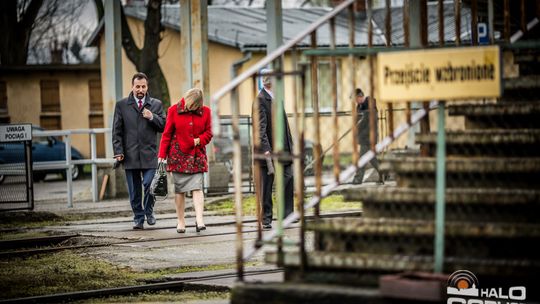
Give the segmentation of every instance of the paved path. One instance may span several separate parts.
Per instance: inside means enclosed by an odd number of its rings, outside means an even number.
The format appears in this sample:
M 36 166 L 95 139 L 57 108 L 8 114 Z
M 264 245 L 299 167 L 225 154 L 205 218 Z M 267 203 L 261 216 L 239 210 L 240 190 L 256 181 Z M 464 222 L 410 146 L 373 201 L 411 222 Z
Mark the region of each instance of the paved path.
M 140 240 L 146 242 L 141 242 L 86 249 L 85 255 L 105 260 L 123 267 L 130 267 L 136 271 L 147 271 L 170 268 L 182 268 L 195 267 L 213 269 L 220 268 L 220 270 L 197 271 L 184 273 L 170 276 L 163 279 L 198 279 L 193 283 L 215 287 L 232 287 L 237 280 L 236 275 L 236 230 L 233 216 L 205 215 L 207 230 L 197 233 L 194 227 L 194 213 L 190 211 L 186 213 L 187 232 L 179 235 L 176 231 L 176 214 L 167 212 L 157 215 L 157 224 L 153 226 L 145 225 L 144 231 L 132 230 L 132 223 L 131 216 L 123 217 L 106 217 L 97 219 L 72 222 L 66 226 L 51 226 L 41 228 L 46 231 L 69 234 L 76 233 L 90 239 L 94 238 L 111 242 L 116 242 L 130 240 Z M 105 208 L 110 212 L 117 211 L 129 211 L 128 203 L 123 200 L 116 200 L 97 203 L 85 202 L 78 203 L 67 211 L 61 203 L 48 202 L 40 205 L 39 210 L 46 210 L 60 214 L 82 212 Z M 245 270 L 247 274 L 244 281 L 273 282 L 283 281 L 283 272 L 278 270 L 271 273 L 251 275 L 251 271 L 276 269 L 274 265 L 265 265 L 264 260 L 264 250 L 260 250 L 249 262 Z M 243 243 L 245 250 L 254 246 L 256 235 L 256 225 L 254 217 L 245 217 L 246 222 L 243 226 Z M 298 239 L 298 228 L 286 229 L 286 238 L 291 240 Z M 172 206 L 172 202 L 161 202 L 163 211 L 167 211 L 166 204 Z M 218 278 L 207 279 L 204 277 L 228 274 Z M 267 245 L 265 250 L 275 249 Z

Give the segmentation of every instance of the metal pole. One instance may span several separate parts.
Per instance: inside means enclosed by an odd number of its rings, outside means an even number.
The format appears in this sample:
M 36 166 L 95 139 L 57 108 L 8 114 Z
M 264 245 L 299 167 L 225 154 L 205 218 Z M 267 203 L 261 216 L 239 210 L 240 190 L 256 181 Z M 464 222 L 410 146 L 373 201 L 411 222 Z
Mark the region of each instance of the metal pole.
M 374 85 L 374 60 L 373 55 L 368 55 L 368 58 L 370 70 L 370 91 L 371 99 L 368 104 L 369 110 L 369 118 L 370 132 L 369 136 L 370 140 L 370 149 L 376 154 L 375 146 L 377 141 L 376 134 L 376 114 L 375 110 Z M 368 4 L 367 19 L 369 23 L 368 32 L 368 48 L 372 48 L 373 26 L 373 19 L 372 0 L 368 0 Z
M 353 151 L 352 156 L 352 160 L 353 164 L 357 164 L 359 159 L 358 139 L 357 136 L 358 132 L 357 127 L 357 118 L 358 114 L 356 110 L 356 96 L 355 92 L 356 86 L 356 70 L 355 66 L 356 62 L 354 55 L 349 54 L 349 58 L 351 73 L 351 96 L 352 129 Z M 348 20 L 349 22 L 349 48 L 355 48 L 355 22 L 354 7 L 352 4 L 349 8 Z
M 181 84 L 182 88 L 182 92 L 185 92 L 192 87 L 194 77 L 192 68 L 193 57 L 194 55 L 192 51 L 193 40 L 192 35 L 191 8 L 191 0 L 180 0 L 180 7 L 183 9 L 180 9 L 180 26 L 181 30 L 180 35 L 181 49 L 185 51 L 182 52 L 183 68 L 184 66 L 183 74 L 186 80 Z
M 66 169 L 67 191 L 67 204 L 68 208 L 72 208 L 73 207 L 72 194 L 72 174 L 71 153 L 71 134 L 67 134 L 66 136 L 65 134 L 65 149 L 66 163 L 67 167 Z
M 436 227 L 435 236 L 435 262 L 434 269 L 436 273 L 442 273 L 444 264 L 444 254 L 445 214 L 445 176 L 446 172 L 445 167 L 446 150 L 445 141 L 445 105 L 444 101 L 441 101 L 438 106 L 438 120 L 437 141 L 436 162 L 437 160 L 436 169 L 436 208 L 435 223 Z
M 254 102 L 252 111 L 253 135 L 253 147 L 252 155 L 254 167 L 254 176 L 256 205 L 257 221 L 257 234 L 256 247 L 262 246 L 262 210 L 261 206 L 262 202 L 261 197 L 262 193 L 261 174 L 261 169 L 260 160 L 255 159 L 255 155 L 261 153 L 260 146 L 260 130 L 259 103 L 257 99 L 257 80 L 255 76 L 252 77 L 253 92 L 255 93 L 253 97 Z
M 243 281 L 244 270 L 243 259 L 242 214 L 242 178 L 241 149 L 239 123 L 239 104 L 237 88 L 235 88 L 231 93 L 232 126 L 233 130 L 233 136 L 234 140 L 233 145 L 234 151 L 234 168 L 233 173 L 235 197 L 236 230 L 237 234 L 236 239 L 236 247 L 237 269 L 238 280 Z
M 335 181 L 339 182 L 340 169 L 339 154 L 339 124 L 337 114 L 338 101 L 337 94 L 337 76 L 336 57 L 332 56 L 330 61 L 331 71 L 331 84 L 332 106 L 332 117 L 334 126 L 333 131 L 333 170 Z M 331 50 L 335 50 L 336 48 L 335 17 L 330 20 L 330 38 L 331 36 L 330 46 Z
M 106 76 L 101 85 L 108 88 L 105 97 L 103 111 L 103 116 L 105 127 L 112 128 L 114 111 L 116 102 L 122 99 L 122 47 L 121 38 L 122 34 L 121 27 L 121 13 L 120 15 L 121 6 L 120 1 L 114 0 L 103 1 L 104 6 L 105 34 L 105 68 Z M 105 140 L 106 154 L 107 158 L 112 159 L 113 155 L 112 138 L 111 132 L 104 134 Z M 109 182 L 112 197 L 116 196 L 117 188 L 115 173 L 113 172 Z
M 392 30 L 391 23 L 391 2 L 390 0 L 386 0 L 386 14 L 387 22 L 386 20 L 387 43 L 386 41 L 387 47 L 391 47 L 392 44 L 391 39 L 392 35 L 391 34 Z M 390 132 L 388 133 L 392 134 L 394 126 L 393 117 L 393 104 L 391 103 L 386 103 L 387 107 L 388 114 L 387 117 L 387 127 Z M 356 159 L 357 163 L 358 159 Z
M 25 146 L 26 151 L 25 155 L 25 159 L 28 166 L 26 166 L 26 170 L 27 190 L 27 198 L 30 204 L 30 210 L 34 210 L 35 205 L 34 202 L 34 193 L 33 176 L 32 171 L 33 173 L 33 168 L 32 145 L 32 141 L 30 141 L 32 140 L 26 141 Z
M 403 17 L 403 21 L 404 41 L 404 47 L 409 47 L 410 36 L 410 32 L 409 23 L 410 23 L 409 16 L 409 12 L 410 0 L 404 0 L 403 9 L 403 13 L 402 11 Z
M 98 200 L 98 190 L 97 171 L 97 167 L 96 158 L 97 154 L 96 147 L 96 134 L 94 130 L 92 130 L 90 134 L 91 148 L 91 158 L 92 162 L 91 166 L 92 174 L 92 198 L 93 202 L 97 202 Z
M 122 43 L 121 45 L 120 1 L 112 0 L 104 1 L 105 36 L 106 83 L 108 84 L 106 104 L 104 108 L 104 118 L 107 126 L 112 126 L 113 115 L 113 111 L 115 103 L 122 98 Z M 112 145 L 108 144 L 106 145 L 107 151 L 107 157 L 113 157 Z M 111 143 L 112 141 L 110 132 L 106 135 L 107 141 L 105 142 Z
M 316 190 L 315 194 L 319 197 L 321 192 L 322 186 L 322 178 L 321 180 L 322 172 L 322 154 L 320 135 L 319 108 L 318 95 L 318 60 L 316 56 L 311 56 L 311 96 L 313 111 L 313 123 L 315 126 L 314 154 L 315 160 L 315 170 Z M 316 32 L 311 32 L 311 48 L 316 50 L 317 46 L 317 41 Z M 315 217 L 318 218 L 319 216 L 319 204 L 315 208 Z
M 459 1 L 455 1 L 454 7 L 455 19 L 455 36 L 456 34 L 455 41 L 456 45 L 458 45 L 458 47 L 461 43 L 461 8 L 460 1 L 458 0 Z
M 301 145 L 300 148 L 302 159 L 300 160 L 301 168 L 299 175 L 296 177 L 299 179 L 298 186 L 300 189 L 301 194 L 298 199 L 298 210 L 300 214 L 300 221 L 301 225 L 300 230 L 300 255 L 301 267 L 300 265 L 302 276 L 307 266 L 307 259 L 305 247 L 305 220 L 304 197 L 304 174 L 305 158 L 303 157 L 305 153 L 305 108 L 305 101 L 306 97 L 305 86 L 306 81 L 305 77 L 306 71 L 305 66 L 302 66 L 301 85 L 301 95 L 300 106 L 301 110 L 300 125 L 301 131 L 299 139 Z
M 504 20 L 504 32 L 503 30 L 504 36 L 504 40 L 505 42 L 509 42 L 510 40 L 510 0 L 504 0 L 504 14 L 503 12 Z
M 488 27 L 490 42 L 492 45 L 494 42 L 494 11 L 493 0 L 488 0 Z
M 472 41 L 472 45 L 478 45 L 478 5 L 477 0 L 471 0 L 471 26 L 472 38 L 471 36 Z
M 391 38 L 392 28 L 391 21 L 392 23 L 391 5 L 391 1 L 390 0 L 386 0 L 385 3 L 386 12 L 385 29 L 386 46 L 391 46 L 392 36 Z
M 272 126 L 274 135 L 273 140 L 273 149 L 272 154 L 281 156 L 284 150 L 285 129 L 284 104 L 284 86 L 283 79 L 281 75 L 283 71 L 283 64 L 282 55 L 272 62 L 272 68 L 278 75 L 274 80 L 273 87 L 274 101 L 272 104 L 272 114 L 274 125 Z M 266 14 L 267 12 L 267 37 L 268 41 L 267 52 L 269 54 L 277 49 L 283 43 L 282 16 L 282 10 L 281 1 L 275 0 L 267 1 Z M 285 202 L 284 167 L 282 162 L 274 157 L 275 171 L 275 177 L 276 199 L 278 206 L 277 231 L 278 241 L 278 252 L 281 257 L 282 249 L 283 221 Z
M 525 0 L 521 0 L 520 5 L 520 28 L 523 33 L 525 33 L 527 32 L 526 13 Z M 537 0 L 537 5 L 540 4 Z
M 438 31 L 439 37 L 439 46 L 442 47 L 443 47 L 445 43 L 444 30 L 444 24 L 445 26 L 444 19 L 444 1 L 442 0 L 438 0 L 438 21 L 439 33 Z

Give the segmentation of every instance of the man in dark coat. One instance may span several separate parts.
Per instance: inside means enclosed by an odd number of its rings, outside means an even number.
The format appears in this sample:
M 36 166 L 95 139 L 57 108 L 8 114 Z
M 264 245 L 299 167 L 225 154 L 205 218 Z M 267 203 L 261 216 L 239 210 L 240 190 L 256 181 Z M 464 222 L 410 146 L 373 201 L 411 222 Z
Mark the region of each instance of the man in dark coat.
M 356 109 L 358 116 L 358 122 L 357 126 L 358 132 L 357 136 L 360 147 L 360 157 L 371 149 L 370 140 L 370 129 L 369 114 L 370 116 L 369 103 L 373 100 L 368 96 L 364 96 L 363 92 L 359 87 L 355 90 L 357 106 Z M 365 170 L 365 166 L 359 169 L 358 169 L 353 180 L 353 184 L 361 184 L 363 181 Z M 379 177 L 378 184 L 383 184 L 383 175 L 380 173 L 378 160 L 377 160 L 376 155 L 370 162 L 371 164 L 378 173 Z M 375 138 L 377 141 L 378 135 L 378 115 L 376 105 L 374 105 L 375 113 Z
M 150 97 L 147 93 L 148 85 L 148 77 L 143 73 L 136 73 L 132 79 L 132 91 L 127 98 L 121 100 L 116 103 L 113 123 L 112 138 L 114 157 L 117 161 L 122 162 L 125 170 L 131 206 L 134 214 L 134 224 L 133 229 L 143 229 L 145 216 L 149 225 L 154 225 L 156 221 L 153 211 L 155 199 L 150 192 L 150 187 L 157 165 L 157 132 L 163 132 L 165 123 L 165 116 L 161 100 Z M 144 200 L 142 200 L 142 187 L 144 187 Z
M 272 105 L 273 100 L 272 89 L 272 82 L 270 76 L 262 76 L 263 87 L 258 94 L 257 99 L 259 110 L 259 128 L 261 145 L 259 151 L 270 157 L 272 152 L 273 138 Z M 268 168 L 273 164 L 269 161 L 261 161 L 262 187 L 263 229 L 272 229 L 271 223 L 273 216 L 272 209 L 273 205 L 272 198 L 272 188 L 274 179 L 273 168 Z M 294 183 L 293 176 L 292 161 L 283 161 L 284 169 L 285 197 L 285 206 L 284 215 L 285 217 L 293 212 L 293 197 Z M 283 114 L 285 123 L 284 146 L 284 151 L 289 153 L 293 150 L 292 137 L 285 111 Z M 263 70 L 262 73 L 269 73 L 269 70 Z

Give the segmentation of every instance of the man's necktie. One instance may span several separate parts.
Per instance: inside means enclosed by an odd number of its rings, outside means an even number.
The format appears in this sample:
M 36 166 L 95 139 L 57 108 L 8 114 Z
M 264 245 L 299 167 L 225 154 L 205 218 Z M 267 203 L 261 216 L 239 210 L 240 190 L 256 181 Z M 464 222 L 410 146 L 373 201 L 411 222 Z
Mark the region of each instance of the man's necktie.
M 138 105 L 140 111 L 142 108 L 142 100 L 140 99 L 138 101 Z

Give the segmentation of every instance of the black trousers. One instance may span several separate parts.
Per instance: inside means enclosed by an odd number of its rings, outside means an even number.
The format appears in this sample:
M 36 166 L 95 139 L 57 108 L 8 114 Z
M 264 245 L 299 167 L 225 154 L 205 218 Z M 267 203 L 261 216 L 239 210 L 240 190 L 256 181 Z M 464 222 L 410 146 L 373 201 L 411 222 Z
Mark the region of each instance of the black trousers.
M 354 177 L 353 182 L 353 183 L 357 184 L 361 184 L 363 181 L 364 176 L 365 172 L 365 166 L 359 169 L 358 169 Z M 359 152 L 360 157 L 367 153 L 371 148 L 369 138 L 368 141 L 364 140 L 360 142 L 360 154 Z M 379 170 L 379 165 L 377 157 L 374 157 L 370 162 L 370 163 L 377 172 L 379 176 L 379 179 L 382 179 L 381 174 Z
M 268 170 L 266 166 L 261 166 L 262 196 L 263 224 L 269 224 L 272 222 L 273 214 L 272 190 L 274 179 L 275 174 L 269 175 L 267 174 Z M 292 165 L 285 165 L 284 168 L 285 197 L 285 201 L 284 218 L 293 212 L 294 200 L 294 185 L 293 170 Z

